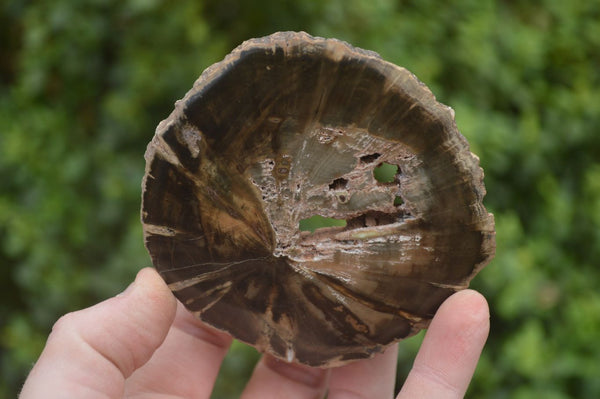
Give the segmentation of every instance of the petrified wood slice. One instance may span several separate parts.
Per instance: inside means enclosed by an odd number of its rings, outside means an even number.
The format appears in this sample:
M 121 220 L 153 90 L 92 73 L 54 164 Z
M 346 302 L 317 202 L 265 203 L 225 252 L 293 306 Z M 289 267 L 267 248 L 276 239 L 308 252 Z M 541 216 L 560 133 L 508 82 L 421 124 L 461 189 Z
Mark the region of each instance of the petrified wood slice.
M 466 288 L 474 275 L 492 259 L 495 249 L 493 216 L 483 207 L 483 172 L 464 137 L 457 131 L 452 109 L 437 102 L 431 92 L 408 71 L 385 61 L 375 53 L 351 47 L 343 42 L 287 32 L 247 41 L 220 62 L 207 69 L 167 119 L 160 123 L 146 153 L 146 172 L 143 183 L 142 219 L 146 246 L 158 271 L 182 303 L 203 321 L 279 358 L 317 366 L 335 366 L 382 351 L 385 346 L 425 328 L 441 303 L 455 291 Z M 299 231 L 299 221 L 317 215 L 346 220 L 346 226 L 320 229 L 313 233 Z M 383 163 L 399 167 L 391 182 L 376 181 L 373 170 Z

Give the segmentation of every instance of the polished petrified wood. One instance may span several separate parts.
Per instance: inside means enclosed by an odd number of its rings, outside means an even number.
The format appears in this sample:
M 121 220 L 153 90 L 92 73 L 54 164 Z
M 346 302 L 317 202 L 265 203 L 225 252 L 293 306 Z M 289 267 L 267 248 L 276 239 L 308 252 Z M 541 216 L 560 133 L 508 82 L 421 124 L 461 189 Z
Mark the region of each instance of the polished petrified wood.
M 146 153 L 146 172 L 143 183 L 142 219 L 146 245 L 154 264 L 179 300 L 203 321 L 279 358 L 317 366 L 334 366 L 381 352 L 387 345 L 425 328 L 441 303 L 455 291 L 466 288 L 475 274 L 491 260 L 495 249 L 493 216 L 481 205 L 484 194 L 483 173 L 463 136 L 457 130 L 452 109 L 437 102 L 429 89 L 406 70 L 381 59 L 376 53 L 355 48 L 339 40 L 316 38 L 303 33 L 286 32 L 248 41 L 205 71 L 167 119 L 160 123 Z M 322 228 L 312 233 L 299 230 L 299 222 L 315 215 L 337 219 L 346 226 Z M 382 164 L 395 169 L 395 176 L 380 182 L 373 172 Z

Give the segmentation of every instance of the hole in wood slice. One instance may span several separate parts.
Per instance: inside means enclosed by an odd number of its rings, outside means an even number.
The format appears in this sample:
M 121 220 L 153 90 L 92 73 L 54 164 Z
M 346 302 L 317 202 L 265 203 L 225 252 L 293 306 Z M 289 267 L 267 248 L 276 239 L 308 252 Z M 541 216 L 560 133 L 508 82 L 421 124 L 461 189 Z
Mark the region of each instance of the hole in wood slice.
M 315 215 L 308 218 L 299 221 L 299 229 L 302 231 L 308 231 L 313 232 L 319 228 L 330 227 L 345 227 L 347 223 L 345 219 L 339 219 L 328 217 L 324 217 L 319 215 Z
M 381 155 L 382 154 L 377 153 L 373 153 L 373 154 L 361 156 L 360 158 L 360 162 L 363 163 L 368 164 L 373 162 L 377 160 Z
M 341 190 L 346 188 L 348 183 L 348 180 L 344 178 L 337 178 L 329 185 L 329 189 L 334 190 Z
M 397 172 L 398 174 L 399 166 L 386 163 L 382 163 L 373 170 L 373 174 L 376 180 L 382 183 L 393 183 L 395 179 Z

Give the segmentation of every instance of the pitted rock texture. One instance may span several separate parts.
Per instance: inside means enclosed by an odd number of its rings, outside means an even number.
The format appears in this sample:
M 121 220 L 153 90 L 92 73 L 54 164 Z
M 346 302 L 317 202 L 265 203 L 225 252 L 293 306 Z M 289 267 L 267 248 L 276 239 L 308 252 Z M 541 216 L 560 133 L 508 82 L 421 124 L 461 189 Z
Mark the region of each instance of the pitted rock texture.
M 381 352 L 387 345 L 425 329 L 441 303 L 455 291 L 466 288 L 473 277 L 491 260 L 495 251 L 494 220 L 481 203 L 485 193 L 482 170 L 463 136 L 458 132 L 452 109 L 437 102 L 432 93 L 410 72 L 381 59 L 377 54 L 356 48 L 337 40 L 312 37 L 304 33 L 285 32 L 245 42 L 228 56 L 205 71 L 167 119 L 160 123 L 146 153 L 146 172 L 143 183 L 142 219 L 146 245 L 154 264 L 179 300 L 192 312 L 207 323 L 284 360 L 316 366 L 336 366 Z M 314 215 L 346 220 L 345 226 L 319 229 L 313 233 L 299 231 L 299 222 Z M 377 181 L 373 171 L 381 164 L 395 166 L 396 174 L 388 181 Z

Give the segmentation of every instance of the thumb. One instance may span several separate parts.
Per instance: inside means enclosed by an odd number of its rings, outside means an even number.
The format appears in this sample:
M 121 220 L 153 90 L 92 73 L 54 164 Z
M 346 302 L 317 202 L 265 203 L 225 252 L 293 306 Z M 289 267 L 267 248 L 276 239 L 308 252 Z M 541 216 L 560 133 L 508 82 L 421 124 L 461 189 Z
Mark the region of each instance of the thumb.
M 155 350 L 162 344 L 173 321 L 176 309 L 176 301 L 166 285 L 154 269 L 147 268 L 140 271 L 134 282 L 125 292 L 89 308 L 68 314 L 59 319 L 54 326 L 42 353 L 27 379 L 19 399 L 76 397 L 95 398 L 121 398 L 123 394 L 125 379 L 150 359 Z

